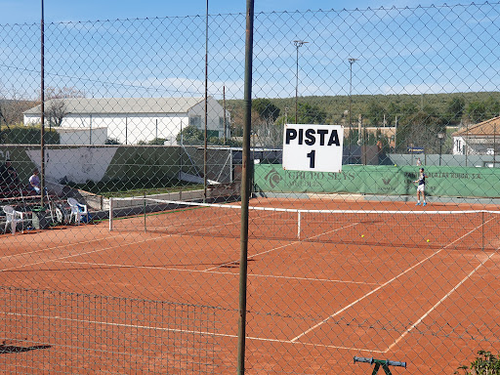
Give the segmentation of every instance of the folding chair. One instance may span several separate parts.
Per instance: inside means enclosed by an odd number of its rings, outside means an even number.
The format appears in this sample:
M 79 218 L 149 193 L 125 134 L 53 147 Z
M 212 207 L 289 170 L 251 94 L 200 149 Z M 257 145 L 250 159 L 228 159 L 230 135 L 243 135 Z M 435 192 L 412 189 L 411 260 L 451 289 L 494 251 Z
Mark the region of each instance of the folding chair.
M 79 225 L 81 221 L 81 217 L 88 216 L 88 212 L 87 205 L 79 203 L 76 199 L 72 198 L 68 198 L 67 201 L 70 207 L 71 211 L 70 217 L 70 221 L 74 218 L 76 224 Z
M 8 205 L 3 207 L 3 210 L 6 215 L 5 233 L 6 231 L 7 233 L 7 228 L 10 223 L 10 225 L 11 231 L 13 235 L 15 234 L 17 225 L 18 223 L 22 223 L 25 221 L 23 212 L 17 211 L 11 206 Z M 24 229 L 23 227 L 23 231 L 24 233 Z

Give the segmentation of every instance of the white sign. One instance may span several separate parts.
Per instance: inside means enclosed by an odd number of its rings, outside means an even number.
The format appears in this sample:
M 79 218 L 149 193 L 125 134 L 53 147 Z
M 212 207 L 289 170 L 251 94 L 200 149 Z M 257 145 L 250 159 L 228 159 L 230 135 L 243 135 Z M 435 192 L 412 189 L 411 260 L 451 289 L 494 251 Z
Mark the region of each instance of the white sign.
M 288 170 L 313 171 L 322 172 L 341 172 L 342 165 L 344 128 L 339 125 L 288 124 L 285 123 L 283 143 L 283 169 Z

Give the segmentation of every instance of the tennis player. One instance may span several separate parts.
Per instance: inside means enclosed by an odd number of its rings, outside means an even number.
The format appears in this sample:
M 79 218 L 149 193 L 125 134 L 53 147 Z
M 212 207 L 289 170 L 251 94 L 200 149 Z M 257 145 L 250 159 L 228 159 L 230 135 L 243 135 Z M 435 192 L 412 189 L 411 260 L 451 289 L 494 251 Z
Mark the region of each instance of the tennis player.
M 427 205 L 425 195 L 425 186 L 426 178 L 428 177 L 424 172 L 424 168 L 420 168 L 420 173 L 418 179 L 414 181 L 414 183 L 418 184 L 417 189 L 417 206 L 421 204 L 421 197 L 422 199 L 422 205 L 425 206 Z

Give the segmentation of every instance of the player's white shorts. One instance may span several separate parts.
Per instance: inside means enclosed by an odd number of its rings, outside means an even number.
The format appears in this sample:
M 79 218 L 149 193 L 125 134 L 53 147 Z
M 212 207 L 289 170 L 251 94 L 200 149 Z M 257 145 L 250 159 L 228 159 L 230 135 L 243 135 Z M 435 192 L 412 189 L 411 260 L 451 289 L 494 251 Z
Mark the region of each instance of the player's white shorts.
M 425 188 L 425 184 L 421 184 L 417 186 L 417 192 L 424 192 Z

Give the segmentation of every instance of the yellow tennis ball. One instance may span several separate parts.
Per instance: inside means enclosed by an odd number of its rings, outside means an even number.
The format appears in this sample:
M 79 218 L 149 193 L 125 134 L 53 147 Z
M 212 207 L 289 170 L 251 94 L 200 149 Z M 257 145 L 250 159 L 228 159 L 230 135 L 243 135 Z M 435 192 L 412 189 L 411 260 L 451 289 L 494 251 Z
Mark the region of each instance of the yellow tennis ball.
M 427 242 L 430 242 L 429 238 L 428 240 L 427 238 Z
M 361 237 L 364 237 L 364 234 L 362 234 Z

